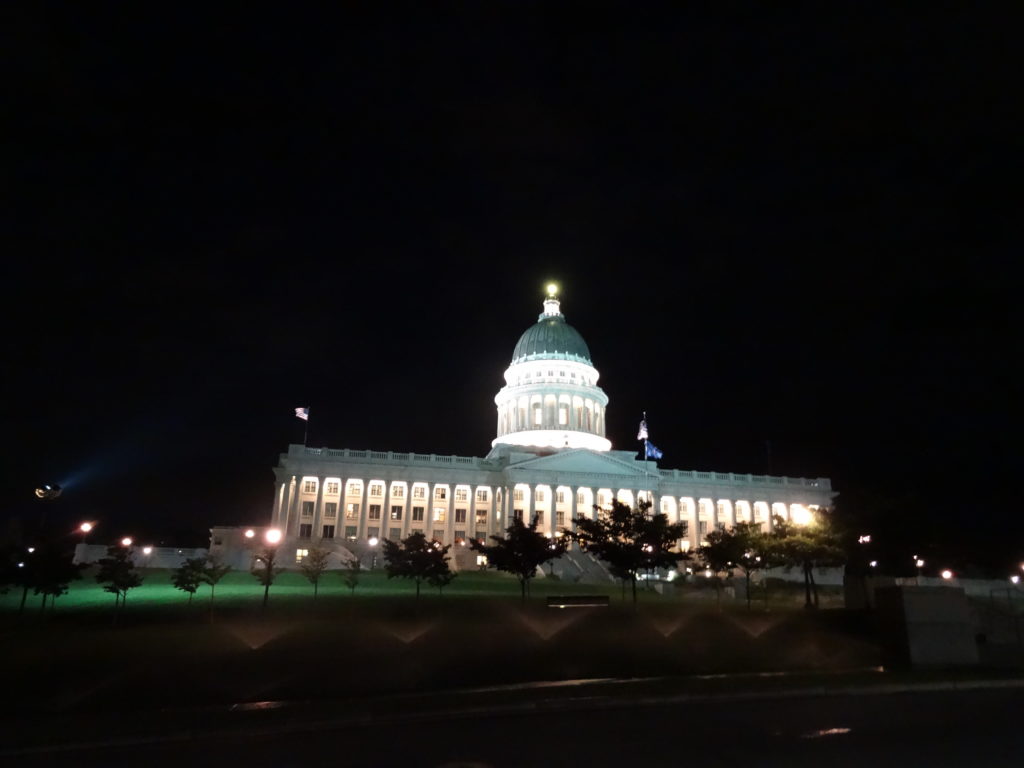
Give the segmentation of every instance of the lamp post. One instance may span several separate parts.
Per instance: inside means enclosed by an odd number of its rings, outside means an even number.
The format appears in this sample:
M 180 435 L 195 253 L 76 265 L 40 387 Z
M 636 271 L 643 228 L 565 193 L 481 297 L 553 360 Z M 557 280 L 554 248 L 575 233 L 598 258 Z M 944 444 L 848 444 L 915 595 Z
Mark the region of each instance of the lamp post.
M 283 538 L 280 529 L 272 528 L 266 531 L 264 535 L 264 539 L 267 545 L 262 554 L 257 556 L 257 559 L 262 560 L 264 564 L 264 572 L 262 576 L 262 580 L 264 585 L 264 595 L 261 609 L 265 610 L 269 597 L 269 590 L 274 578 L 274 569 L 278 546 Z
M 368 543 L 371 549 L 371 564 L 370 568 L 371 572 L 375 567 L 376 563 L 376 548 L 379 543 L 379 539 L 375 536 L 368 539 Z
M 922 569 L 925 564 L 924 560 L 914 555 L 914 560 L 917 571 L 917 581 L 919 585 L 922 573 Z

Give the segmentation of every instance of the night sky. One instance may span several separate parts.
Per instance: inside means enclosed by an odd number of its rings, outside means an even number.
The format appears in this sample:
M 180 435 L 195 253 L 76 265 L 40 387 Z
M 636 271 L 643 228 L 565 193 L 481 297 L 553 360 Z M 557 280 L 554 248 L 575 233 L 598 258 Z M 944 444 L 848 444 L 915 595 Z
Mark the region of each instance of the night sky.
M 311 407 L 309 445 L 484 456 L 496 431 L 494 399 L 517 338 L 538 317 L 545 281 L 561 282 L 564 313 L 587 341 L 610 401 L 608 427 L 614 448 L 632 449 L 642 410 L 667 467 L 830 477 L 847 502 L 886 508 L 892 536 L 1002 564 L 1024 556 L 1024 520 L 1015 491 L 1021 456 L 1010 412 L 1021 392 L 1019 283 L 1024 71 L 1013 26 L 975 6 L 930 5 L 913 12 L 855 3 L 819 13 L 715 4 L 714 14 L 621 6 L 514 3 L 448 10 L 356 4 L 328 17 L 283 8 L 275 15 L 146 4 L 107 9 L 31 3 L 12 13 L 3 33 L 14 140 L 5 141 L 3 483 L 0 514 L 30 529 L 42 514 L 31 490 L 41 481 L 62 483 L 66 494 L 48 510 L 47 525 L 63 531 L 91 516 L 100 541 L 128 533 L 162 543 L 204 543 L 212 524 L 264 523 L 271 507 L 275 457 L 303 435 L 294 407 Z

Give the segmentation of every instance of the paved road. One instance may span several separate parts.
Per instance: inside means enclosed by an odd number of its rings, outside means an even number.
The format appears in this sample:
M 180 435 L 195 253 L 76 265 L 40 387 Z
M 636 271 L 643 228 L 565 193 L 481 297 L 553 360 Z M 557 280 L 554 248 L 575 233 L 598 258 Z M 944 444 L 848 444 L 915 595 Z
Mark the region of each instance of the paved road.
M 169 717 L 163 736 L 171 741 L 4 756 L 5 765 L 85 765 L 264 766 L 495 766 L 572 766 L 576 768 L 595 766 L 796 766 L 877 768 L 881 766 L 1024 766 L 1024 687 L 999 689 L 819 696 L 798 694 L 741 699 L 720 697 L 690 699 L 622 696 L 613 700 L 587 696 L 547 699 L 542 691 L 509 705 L 495 698 L 492 708 L 449 706 L 442 715 L 430 706 L 362 719 L 358 716 L 318 719 L 315 708 L 305 710 L 302 717 L 259 721 L 257 712 L 245 726 L 211 735 L 194 730 L 191 738 L 179 739 L 179 724 Z M 111 720 L 109 737 L 117 734 L 117 722 Z

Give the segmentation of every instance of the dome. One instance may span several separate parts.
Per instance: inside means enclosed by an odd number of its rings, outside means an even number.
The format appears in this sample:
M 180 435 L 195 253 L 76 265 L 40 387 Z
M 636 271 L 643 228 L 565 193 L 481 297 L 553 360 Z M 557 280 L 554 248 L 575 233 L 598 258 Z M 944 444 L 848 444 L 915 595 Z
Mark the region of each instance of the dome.
M 537 322 L 523 333 L 517 343 L 513 353 L 512 364 L 528 360 L 541 359 L 572 360 L 592 364 L 587 344 L 577 330 L 567 323 L 564 316 L 560 314 L 542 314 Z

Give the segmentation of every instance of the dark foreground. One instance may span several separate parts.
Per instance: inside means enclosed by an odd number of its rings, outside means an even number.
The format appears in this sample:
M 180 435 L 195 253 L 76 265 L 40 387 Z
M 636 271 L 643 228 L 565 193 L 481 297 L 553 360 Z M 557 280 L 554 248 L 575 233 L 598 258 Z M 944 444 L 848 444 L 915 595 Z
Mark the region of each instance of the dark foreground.
M 343 766 L 619 766 L 637 765 L 880 766 L 1018 766 L 1024 764 L 1024 735 L 1019 727 L 1024 695 L 1021 681 L 962 681 L 953 689 L 943 682 L 896 684 L 880 679 L 876 683 L 837 689 L 827 680 L 816 686 L 776 689 L 745 685 L 743 680 L 725 681 L 725 690 L 712 694 L 633 683 L 589 684 L 555 689 L 535 688 L 375 700 L 367 708 L 354 703 L 305 705 L 261 709 L 166 712 L 158 720 L 96 719 L 94 731 L 81 719 L 67 727 L 79 730 L 78 742 L 55 746 L 37 740 L 35 746 L 11 749 L 11 733 L 0 756 L 7 765 L 232 765 L 259 766 L 318 765 Z

